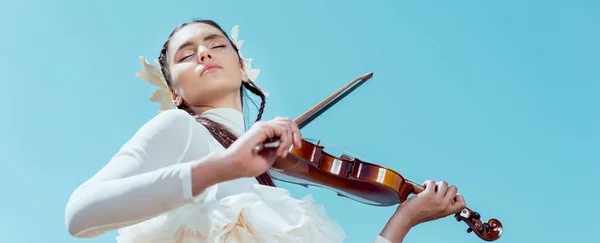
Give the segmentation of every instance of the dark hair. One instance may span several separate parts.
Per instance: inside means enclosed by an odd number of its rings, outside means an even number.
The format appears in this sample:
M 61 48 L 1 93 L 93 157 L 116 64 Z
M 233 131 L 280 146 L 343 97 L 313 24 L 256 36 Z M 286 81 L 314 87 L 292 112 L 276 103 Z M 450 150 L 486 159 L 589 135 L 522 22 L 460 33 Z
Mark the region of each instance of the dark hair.
M 226 127 L 209 119 L 199 116 L 183 102 L 178 108 L 187 111 L 190 115 L 194 116 L 197 121 L 208 129 L 218 142 L 227 149 L 238 137 Z M 210 25 L 218 29 L 228 38 L 231 45 L 235 50 L 238 55 L 240 63 L 243 67 L 243 60 L 239 55 L 239 51 L 227 34 L 216 22 L 209 20 L 194 20 L 180 25 L 172 31 L 162 48 L 158 60 L 161 66 L 162 73 L 169 87 L 172 88 L 172 82 L 167 61 L 167 55 L 166 55 L 169 42 L 172 36 L 183 27 L 193 23 L 202 23 Z M 243 107 L 244 90 L 247 90 L 261 98 L 261 102 L 257 117 L 255 121 L 259 121 L 261 119 L 266 101 L 264 93 L 250 80 L 247 82 L 241 82 L 240 93 Z M 261 185 L 276 186 L 268 172 L 266 172 L 256 178 Z

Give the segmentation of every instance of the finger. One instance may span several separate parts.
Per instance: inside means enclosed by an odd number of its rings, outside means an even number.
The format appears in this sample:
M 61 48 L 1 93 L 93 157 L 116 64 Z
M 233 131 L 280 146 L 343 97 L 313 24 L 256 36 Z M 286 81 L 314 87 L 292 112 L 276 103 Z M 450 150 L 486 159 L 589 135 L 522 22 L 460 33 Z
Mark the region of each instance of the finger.
M 295 143 L 294 132 L 294 128 L 292 123 L 293 123 L 291 119 L 287 118 L 285 119 L 284 120 L 285 124 L 287 128 L 287 130 L 289 134 L 290 141 L 290 145 L 286 150 L 288 153 L 292 144 Z
M 289 134 L 292 141 L 295 145 L 298 145 L 298 141 L 299 142 L 301 141 L 297 139 L 294 134 L 297 132 L 299 132 L 299 129 L 297 125 L 294 121 L 289 118 L 285 117 L 277 117 L 278 122 L 282 125 L 287 126 L 287 127 L 289 130 Z
M 435 193 L 436 184 L 435 183 L 433 180 L 426 180 L 423 185 L 425 188 L 424 192 L 427 193 Z
M 278 122 L 283 121 L 290 120 L 290 119 L 285 117 L 279 116 L 278 116 L 273 119 L 273 120 Z
M 279 145 L 283 148 L 282 149 L 284 152 L 283 156 L 287 155 L 287 153 L 289 153 L 290 148 L 294 142 L 294 138 L 291 124 L 290 123 L 291 120 L 287 119 L 284 119 L 280 121 L 279 120 L 278 124 L 283 127 L 285 127 L 285 129 L 287 134 L 288 142 L 287 140 L 285 144 Z
M 272 122 L 273 125 L 278 127 L 281 131 L 281 133 L 279 137 L 279 145 L 277 149 L 277 155 L 283 157 L 286 155 L 289 150 L 289 149 L 291 142 L 292 138 L 293 139 L 288 125 L 284 122 L 278 118 Z
M 280 127 L 281 132 L 280 139 L 280 144 L 278 148 L 278 155 L 284 157 L 287 153 L 291 144 L 291 140 L 292 138 L 290 130 L 288 126 L 284 124 L 279 123 L 275 125 L 279 127 Z
M 449 203 L 453 204 L 456 196 L 457 190 L 458 189 L 454 186 L 449 186 L 444 197 L 444 200 L 447 202 L 451 202 Z
M 278 127 L 274 127 L 269 124 L 266 122 L 259 126 L 259 132 L 260 130 L 262 136 L 254 137 L 253 140 L 259 140 L 255 142 L 259 143 L 262 143 L 269 139 L 277 137 L 282 132 L 280 132 Z
M 443 198 L 446 193 L 447 189 L 448 189 L 448 185 L 446 181 L 441 181 L 437 183 L 436 182 L 437 188 L 437 192 L 436 194 L 441 198 Z
M 290 152 L 289 151 L 293 145 L 294 141 L 294 137 L 293 132 L 291 125 L 291 123 L 287 122 L 286 123 L 286 130 L 288 134 L 289 144 L 284 147 L 284 156 L 288 156 L 286 155 Z
M 294 146 L 297 148 L 301 148 L 302 146 L 302 135 L 298 132 L 294 132 L 293 135 L 294 142 Z
M 294 133 L 292 125 L 291 126 L 292 120 L 289 118 L 280 116 L 276 116 L 273 120 L 277 125 L 284 127 L 288 135 L 290 142 L 291 140 L 290 144 L 285 143 L 281 138 L 280 141 L 279 150 L 282 154 L 280 155 L 284 156 L 288 153 L 291 146 L 291 143 L 295 143 L 296 138 L 294 137 Z
M 299 127 L 297 123 L 296 122 L 291 120 L 292 131 L 294 140 L 294 143 L 295 147 L 300 148 L 302 147 L 302 135 Z
M 454 199 L 455 201 L 456 202 L 449 207 L 450 213 L 457 213 L 466 208 L 466 203 L 464 198 L 461 194 L 457 193 Z
M 281 127 L 271 123 L 272 122 L 263 122 L 260 127 L 260 131 L 262 131 L 265 137 L 264 139 L 261 139 L 261 142 L 265 140 L 277 137 L 280 137 L 282 133 L 283 132 Z
M 302 133 L 300 132 L 300 128 L 296 122 L 288 117 L 284 117 L 278 116 L 273 120 L 284 122 L 289 126 L 290 132 L 290 137 L 295 147 L 300 148 L 302 147 Z

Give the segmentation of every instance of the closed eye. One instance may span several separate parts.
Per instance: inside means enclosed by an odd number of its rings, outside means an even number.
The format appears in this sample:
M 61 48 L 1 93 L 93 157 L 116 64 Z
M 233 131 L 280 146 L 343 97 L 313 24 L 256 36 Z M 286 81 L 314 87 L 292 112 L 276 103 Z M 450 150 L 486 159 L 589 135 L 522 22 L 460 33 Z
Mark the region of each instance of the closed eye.
M 192 54 L 184 56 L 179 59 L 179 62 L 183 61 L 189 58 L 190 57 L 192 57 L 195 53 Z M 212 49 L 220 48 L 224 48 L 227 46 L 225 45 L 218 45 L 211 48 L 214 48 Z
M 190 57 L 194 55 L 195 54 L 191 54 L 186 56 L 185 56 L 181 58 L 180 58 L 179 62 L 183 61 Z

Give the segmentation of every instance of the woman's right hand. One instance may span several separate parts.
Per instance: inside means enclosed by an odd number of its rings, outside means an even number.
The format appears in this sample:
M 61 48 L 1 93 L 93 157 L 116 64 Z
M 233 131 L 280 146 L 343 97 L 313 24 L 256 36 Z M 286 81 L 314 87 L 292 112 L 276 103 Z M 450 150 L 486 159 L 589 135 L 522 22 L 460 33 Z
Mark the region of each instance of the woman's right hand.
M 289 118 L 277 117 L 268 121 L 258 121 L 229 147 L 225 152 L 226 159 L 232 162 L 234 166 L 233 170 L 239 171 L 241 177 L 256 177 L 266 172 L 273 164 L 277 156 L 284 157 L 287 155 L 292 145 L 298 148 L 301 147 L 302 136 L 299 128 L 295 122 Z M 253 152 L 253 147 L 262 143 L 267 139 L 279 137 L 280 144 L 278 148 L 266 148 L 259 153 Z

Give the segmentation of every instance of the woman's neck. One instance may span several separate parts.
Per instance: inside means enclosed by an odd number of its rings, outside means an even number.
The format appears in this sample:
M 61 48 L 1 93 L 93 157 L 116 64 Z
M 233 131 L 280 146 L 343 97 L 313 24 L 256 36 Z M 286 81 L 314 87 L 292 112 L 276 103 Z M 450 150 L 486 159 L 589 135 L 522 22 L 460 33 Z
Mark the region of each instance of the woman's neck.
M 206 105 L 208 106 L 191 107 L 192 111 L 196 114 L 200 114 L 206 111 L 214 109 L 223 108 L 229 108 L 234 109 L 240 112 L 242 112 L 241 105 L 238 106 L 234 105 Z
M 196 114 L 200 114 L 208 110 L 220 108 L 229 108 L 234 109 L 240 112 L 242 112 L 242 103 L 240 98 L 240 94 L 238 91 L 237 93 L 229 96 L 226 96 L 219 100 L 214 101 L 213 103 L 199 106 L 190 106 L 191 110 Z

